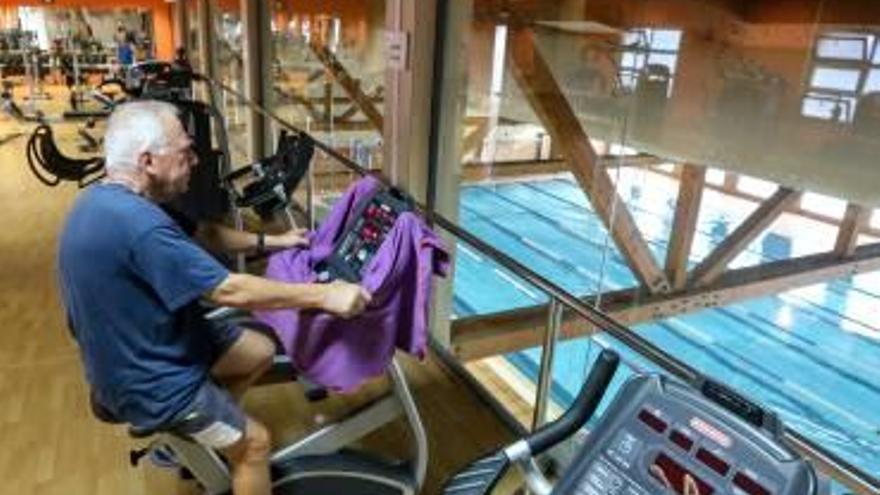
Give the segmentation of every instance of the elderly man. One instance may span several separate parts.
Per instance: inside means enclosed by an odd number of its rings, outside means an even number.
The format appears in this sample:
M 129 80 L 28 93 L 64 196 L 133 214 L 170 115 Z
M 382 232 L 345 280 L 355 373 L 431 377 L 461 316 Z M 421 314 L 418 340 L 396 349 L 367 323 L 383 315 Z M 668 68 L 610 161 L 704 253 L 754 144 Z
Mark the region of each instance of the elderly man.
M 59 254 L 60 283 L 68 318 L 80 347 L 87 377 L 98 402 L 112 415 L 135 426 L 179 432 L 224 453 L 232 465 L 233 490 L 236 495 L 270 494 L 268 459 L 270 440 L 266 428 L 242 412 L 235 399 L 267 369 L 275 349 L 269 338 L 251 330 L 209 322 L 202 318 L 198 300 L 245 309 L 312 308 L 348 317 L 361 313 L 371 296 L 359 286 L 345 283 L 291 285 L 241 273 L 231 273 L 194 242 L 160 205 L 186 191 L 191 169 L 197 164 L 191 142 L 171 104 L 146 100 L 119 106 L 110 117 L 105 138 L 107 176 L 103 183 L 88 188 L 76 201 L 61 235 Z M 300 231 L 265 237 L 214 225 L 199 225 L 193 234 L 198 241 L 214 249 L 232 252 L 261 248 L 282 248 L 306 243 Z

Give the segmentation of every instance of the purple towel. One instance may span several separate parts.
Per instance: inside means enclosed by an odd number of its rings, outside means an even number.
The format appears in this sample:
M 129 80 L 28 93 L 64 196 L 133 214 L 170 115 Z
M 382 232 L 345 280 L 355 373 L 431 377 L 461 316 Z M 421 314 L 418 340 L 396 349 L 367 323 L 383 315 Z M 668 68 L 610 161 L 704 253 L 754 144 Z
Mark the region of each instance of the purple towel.
M 314 382 L 335 391 L 351 391 L 368 379 L 384 372 L 398 348 L 422 358 L 427 346 L 428 312 L 431 296 L 431 276 L 435 274 L 444 276 L 448 269 L 448 255 L 441 241 L 418 216 L 412 213 L 403 213 L 398 218 L 374 257 L 365 268 L 362 285 L 373 294 L 373 300 L 365 312 L 355 319 L 345 320 L 323 312 L 290 310 L 262 311 L 256 313 L 257 318 L 274 328 L 297 372 Z M 306 249 L 292 249 L 277 253 L 270 257 L 266 273 L 267 278 L 289 282 L 315 282 L 315 266 L 332 253 L 335 242 L 341 235 L 357 204 L 373 195 L 381 186 L 377 179 L 368 176 L 355 183 L 335 205 L 329 216 L 310 237 L 311 245 Z

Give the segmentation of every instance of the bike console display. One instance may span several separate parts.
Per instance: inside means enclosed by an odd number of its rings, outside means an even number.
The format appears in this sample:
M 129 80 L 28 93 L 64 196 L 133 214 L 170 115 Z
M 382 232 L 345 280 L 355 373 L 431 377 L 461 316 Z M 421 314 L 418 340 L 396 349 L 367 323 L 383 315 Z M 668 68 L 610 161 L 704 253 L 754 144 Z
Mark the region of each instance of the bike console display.
M 624 387 L 554 489 L 553 494 L 604 495 L 651 495 L 665 493 L 689 495 L 814 495 L 818 490 L 816 475 L 811 466 L 782 443 L 779 424 L 776 418 L 722 385 L 707 381 L 699 388 L 690 387 L 657 375 L 645 375 L 632 378 Z
M 357 207 L 345 230 L 339 238 L 331 255 L 319 264 L 317 271 L 319 281 L 326 282 L 334 280 L 343 280 L 354 283 L 361 282 L 364 269 L 377 252 L 401 213 L 412 210 L 412 205 L 396 190 L 381 190 L 367 200 L 360 203 Z

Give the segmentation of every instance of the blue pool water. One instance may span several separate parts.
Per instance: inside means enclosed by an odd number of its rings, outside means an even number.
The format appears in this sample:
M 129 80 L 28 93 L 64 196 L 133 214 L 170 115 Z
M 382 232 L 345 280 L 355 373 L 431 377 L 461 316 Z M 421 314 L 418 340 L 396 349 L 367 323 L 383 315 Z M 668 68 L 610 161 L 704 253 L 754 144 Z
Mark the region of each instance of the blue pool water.
M 868 472 L 880 473 L 880 290 L 880 274 L 872 273 L 798 289 L 776 295 L 635 326 L 639 334 L 706 374 L 726 382 L 779 413 L 788 424 Z M 580 295 L 634 286 L 637 281 L 611 242 L 576 182 L 569 177 L 462 187 L 460 222 L 462 226 L 573 293 Z M 545 303 L 547 297 L 494 265 L 467 246 L 459 244 L 454 289 L 454 313 L 459 317 Z M 620 190 L 658 262 L 663 266 L 677 192 L 673 182 L 659 176 L 649 180 L 635 176 L 619 178 Z M 828 250 L 834 243 L 834 234 L 790 218 L 775 224 L 731 265 L 736 267 Z M 554 365 L 554 398 L 564 403 L 578 390 L 587 369 L 603 344 L 618 349 L 631 364 L 648 370 L 654 367 L 604 333 L 593 338 L 568 341 L 559 346 Z M 697 263 L 755 207 L 706 191 L 691 260 Z M 540 349 L 532 349 L 507 356 L 520 369 L 534 378 L 540 359 Z

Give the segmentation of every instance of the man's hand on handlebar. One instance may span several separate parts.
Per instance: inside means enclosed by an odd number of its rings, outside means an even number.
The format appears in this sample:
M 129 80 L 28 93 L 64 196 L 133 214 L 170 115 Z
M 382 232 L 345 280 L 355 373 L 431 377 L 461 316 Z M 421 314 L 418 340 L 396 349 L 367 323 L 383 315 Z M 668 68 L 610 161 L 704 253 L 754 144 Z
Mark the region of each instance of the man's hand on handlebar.
M 372 298 L 371 294 L 363 288 L 361 286 L 341 281 L 334 281 L 326 286 L 326 291 L 323 299 L 322 308 L 326 311 L 335 314 L 344 318 L 350 318 L 358 315 L 363 312 L 366 307 L 370 302 Z

